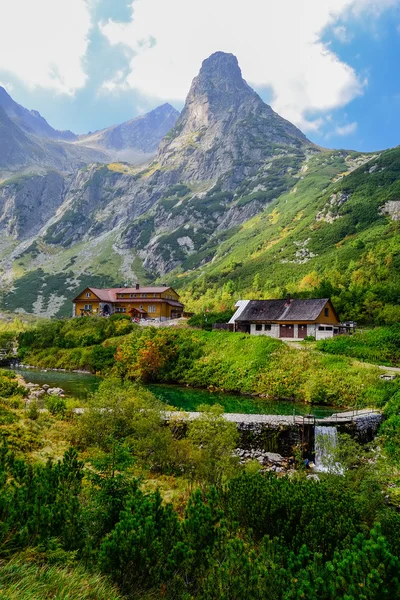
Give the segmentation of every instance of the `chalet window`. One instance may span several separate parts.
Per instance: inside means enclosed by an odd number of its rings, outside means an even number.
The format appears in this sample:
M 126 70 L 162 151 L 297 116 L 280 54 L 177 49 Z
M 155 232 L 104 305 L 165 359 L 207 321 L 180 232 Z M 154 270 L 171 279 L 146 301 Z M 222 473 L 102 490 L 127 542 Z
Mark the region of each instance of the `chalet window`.
M 126 307 L 116 307 L 115 310 L 116 313 L 126 313 Z
M 157 298 L 157 294 L 153 294 L 154 298 Z
M 324 309 L 324 316 L 327 317 L 329 316 L 329 309 L 330 308 L 326 307 Z
M 149 305 L 148 308 L 148 313 L 155 313 L 156 311 L 156 306 L 154 305 Z
M 89 292 L 87 292 L 86 295 L 87 298 L 90 298 L 91 297 L 91 293 Z
M 265 324 L 264 327 L 264 331 L 271 331 L 271 324 Z
M 134 294 L 133 297 L 136 298 L 137 296 L 137 294 Z
M 256 324 L 256 331 L 262 331 L 262 324 Z
M 129 295 L 130 298 L 133 298 L 135 296 L 132 294 Z M 135 295 L 136 296 L 136 295 Z
M 143 305 L 140 305 L 140 309 L 143 310 Z
M 86 311 L 92 311 L 92 305 L 90 304 L 85 304 L 84 309 Z

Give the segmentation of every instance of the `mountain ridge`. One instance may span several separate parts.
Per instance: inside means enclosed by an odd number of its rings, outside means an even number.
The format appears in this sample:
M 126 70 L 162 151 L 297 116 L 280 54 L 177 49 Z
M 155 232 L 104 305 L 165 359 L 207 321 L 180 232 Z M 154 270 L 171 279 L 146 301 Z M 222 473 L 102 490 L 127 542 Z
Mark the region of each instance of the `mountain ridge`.
M 24 107 L 13 100 L 4 87 L 0 86 L 0 105 L 9 117 L 13 121 L 26 132 L 46 138 L 65 141 L 70 141 L 77 140 L 78 136 L 69 130 L 63 131 L 57 130 L 50 126 L 47 121 L 43 118 L 37 110 L 29 110 Z
M 187 305 L 196 311 L 207 304 L 212 308 L 230 305 L 243 294 L 281 295 L 285 290 L 300 294 L 317 293 L 330 268 L 334 271 L 336 248 L 348 280 L 329 284 L 345 307 L 342 295 L 353 289 L 359 260 L 363 272 L 365 257 L 361 250 L 366 234 L 385 230 L 390 244 L 395 246 L 393 208 L 400 191 L 389 182 L 396 176 L 400 154 L 389 152 L 377 155 L 322 149 L 311 142 L 299 129 L 275 113 L 245 82 L 235 56 L 217 52 L 204 61 L 189 90 L 183 111 L 159 145 L 153 161 L 138 166 L 120 162 L 89 164 L 56 177 L 47 172 L 34 179 L 32 175 L 7 179 L 0 184 L 0 277 L 6 289 L 2 304 L 9 309 L 25 310 L 46 316 L 66 314 L 69 298 L 83 285 L 112 286 L 127 282 L 167 281 L 182 291 Z M 118 142 L 119 126 L 113 126 L 96 134 L 116 133 Z M 370 193 L 356 194 L 354 181 Z M 366 288 L 361 287 L 360 302 L 364 302 Z M 43 197 L 48 197 L 43 208 L 39 209 Z M 377 240 L 370 247 L 379 249 Z M 351 192 L 343 185 L 348 180 Z M 353 251 L 353 242 L 361 248 Z

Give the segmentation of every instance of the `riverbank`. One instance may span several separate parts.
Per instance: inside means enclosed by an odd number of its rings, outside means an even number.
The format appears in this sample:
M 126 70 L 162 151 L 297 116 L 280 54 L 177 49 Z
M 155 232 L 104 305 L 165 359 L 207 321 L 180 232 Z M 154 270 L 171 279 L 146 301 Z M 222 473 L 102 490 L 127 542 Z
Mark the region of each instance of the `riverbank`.
M 134 328 L 126 333 L 125 324 L 118 331 L 121 335 L 115 336 L 116 328 L 110 330 L 113 337 L 105 338 L 104 326 L 95 319 L 77 319 L 64 322 L 46 323 L 22 334 L 20 340 L 21 361 L 43 369 L 87 370 L 102 375 L 110 374 L 144 383 L 176 384 L 221 392 L 255 396 L 266 400 L 285 401 L 342 407 L 382 406 L 399 389 L 399 383 L 380 380 L 381 372 L 378 368 L 355 364 L 351 358 L 321 353 L 308 348 L 301 352 L 273 338 L 218 331 L 207 331 L 173 328 Z M 96 333 L 97 325 L 103 329 Z

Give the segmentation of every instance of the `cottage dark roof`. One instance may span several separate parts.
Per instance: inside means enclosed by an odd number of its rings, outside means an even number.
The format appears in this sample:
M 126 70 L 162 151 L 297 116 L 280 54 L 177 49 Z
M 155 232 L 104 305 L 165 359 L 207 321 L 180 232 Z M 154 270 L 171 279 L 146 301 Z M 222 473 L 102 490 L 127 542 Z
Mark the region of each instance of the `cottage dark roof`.
M 318 317 L 325 306 L 329 299 L 291 299 L 289 303 L 286 299 L 274 300 L 256 300 L 250 301 L 237 320 L 250 322 L 259 320 L 276 322 L 283 321 L 315 321 Z

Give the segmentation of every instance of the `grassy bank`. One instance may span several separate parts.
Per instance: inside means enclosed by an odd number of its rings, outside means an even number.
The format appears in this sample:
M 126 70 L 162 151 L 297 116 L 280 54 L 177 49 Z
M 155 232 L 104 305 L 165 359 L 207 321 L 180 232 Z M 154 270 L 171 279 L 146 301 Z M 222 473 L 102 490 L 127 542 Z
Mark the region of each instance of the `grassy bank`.
M 302 351 L 290 348 L 278 340 L 261 336 L 251 336 L 226 332 L 171 328 L 143 328 L 132 326 L 127 320 L 121 319 L 116 321 L 96 319 L 77 319 L 69 321 L 50 323 L 20 335 L 20 351 L 23 362 L 43 368 L 86 369 L 104 374 L 110 373 L 133 380 L 185 384 L 195 387 L 258 395 L 273 399 L 292 399 L 311 403 L 345 406 L 383 405 L 397 389 L 397 382 L 384 382 L 379 379 L 380 372 L 374 368 L 353 365 L 351 358 L 306 350 Z M 109 324 L 107 332 L 103 323 Z M 59 328 L 64 327 L 62 335 Z
M 366 362 L 383 365 L 394 366 L 400 366 L 400 325 L 382 327 L 361 331 L 351 336 L 343 335 L 321 341 L 316 344 L 317 349 L 327 353 L 346 356 L 359 359 Z

